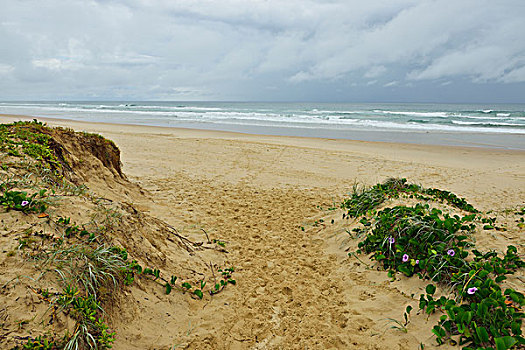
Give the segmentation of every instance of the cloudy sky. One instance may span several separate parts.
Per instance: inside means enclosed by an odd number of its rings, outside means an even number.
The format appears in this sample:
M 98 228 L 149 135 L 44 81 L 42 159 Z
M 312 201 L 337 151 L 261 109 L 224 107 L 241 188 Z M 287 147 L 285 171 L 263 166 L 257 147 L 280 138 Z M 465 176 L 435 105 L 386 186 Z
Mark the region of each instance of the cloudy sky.
M 0 0 L 0 100 L 199 100 L 401 102 L 525 102 L 525 0 L 258 0 L 157 0 Z

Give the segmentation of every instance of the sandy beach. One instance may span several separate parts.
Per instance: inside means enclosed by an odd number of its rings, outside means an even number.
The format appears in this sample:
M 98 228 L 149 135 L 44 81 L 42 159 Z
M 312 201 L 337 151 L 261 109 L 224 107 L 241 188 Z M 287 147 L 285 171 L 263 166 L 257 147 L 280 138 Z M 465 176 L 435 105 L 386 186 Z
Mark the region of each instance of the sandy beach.
M 51 126 L 71 127 L 76 130 L 98 133 L 116 142 L 122 152 L 123 169 L 127 175 L 143 184 L 149 179 L 173 178 L 177 174 L 214 182 L 251 185 L 264 188 L 275 188 L 290 187 L 321 189 L 333 196 L 341 196 L 347 193 L 355 182 L 367 185 L 375 184 L 389 177 L 405 177 L 424 186 L 442 187 L 467 198 L 482 210 L 499 209 L 522 205 L 525 191 L 525 152 L 521 151 L 477 148 L 421 145 L 294 137 L 253 135 L 215 131 L 81 122 L 47 118 L 38 118 Z M 0 116 L 2 123 L 17 120 L 32 120 L 34 117 Z
M 121 151 L 122 169 L 127 178 L 147 191 L 145 198 L 125 198 L 141 210 L 195 237 L 199 228 L 227 243 L 225 262 L 235 267 L 237 285 L 204 303 L 179 296 L 168 297 L 157 292 L 133 307 L 133 312 L 122 311 L 113 318 L 112 325 L 118 332 L 114 349 L 166 349 L 170 348 L 211 349 L 415 349 L 422 343 L 429 349 L 436 345 L 430 330 L 436 318 L 416 314 L 406 333 L 391 329 L 388 318 L 401 319 L 405 305 L 417 306 L 417 298 L 426 283 L 401 277 L 391 284 L 385 272 L 369 267 L 347 254 L 355 244 L 344 234 L 344 223 L 313 225 L 318 218 L 338 218 L 326 208 L 338 205 L 354 184 L 372 185 L 391 177 L 407 178 L 410 182 L 452 191 L 483 211 L 492 210 L 503 218 L 505 210 L 525 207 L 525 152 L 475 148 L 256 135 L 200 130 L 94 123 L 38 118 L 51 126 L 70 127 L 77 131 L 96 132 L 115 142 Z M 525 239 L 523 232 L 515 229 L 502 232 L 480 233 L 476 238 L 477 244 L 486 249 L 502 250 L 511 242 L 523 253 Z M 0 123 L 33 118 L 1 115 Z

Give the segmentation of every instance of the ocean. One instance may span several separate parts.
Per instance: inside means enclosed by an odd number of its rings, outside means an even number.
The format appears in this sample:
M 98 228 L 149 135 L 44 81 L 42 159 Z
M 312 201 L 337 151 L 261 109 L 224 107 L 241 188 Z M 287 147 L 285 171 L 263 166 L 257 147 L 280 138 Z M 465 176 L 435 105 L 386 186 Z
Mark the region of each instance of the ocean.
M 0 102 L 0 113 L 28 115 L 38 117 L 60 118 L 85 121 L 218 130 L 258 134 L 316 137 L 358 140 L 481 147 L 525 150 L 525 104 L 501 104 L 487 105 L 465 104 L 416 104 L 398 103 L 394 104 L 374 103 L 304 103 L 234 102 L 162 102 L 93 101 L 89 102 Z

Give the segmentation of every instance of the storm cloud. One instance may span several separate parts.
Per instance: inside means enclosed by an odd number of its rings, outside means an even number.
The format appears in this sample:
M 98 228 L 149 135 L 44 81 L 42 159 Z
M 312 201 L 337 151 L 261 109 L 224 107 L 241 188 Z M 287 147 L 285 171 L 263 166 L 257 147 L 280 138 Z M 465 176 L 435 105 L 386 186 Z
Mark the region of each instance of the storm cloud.
M 425 1 L 419 0 L 349 1 L 247 0 L 199 1 L 101 1 L 3 0 L 0 9 L 0 100 L 31 99 L 224 100 L 400 101 L 467 102 L 525 102 L 525 4 L 522 0 L 510 1 Z

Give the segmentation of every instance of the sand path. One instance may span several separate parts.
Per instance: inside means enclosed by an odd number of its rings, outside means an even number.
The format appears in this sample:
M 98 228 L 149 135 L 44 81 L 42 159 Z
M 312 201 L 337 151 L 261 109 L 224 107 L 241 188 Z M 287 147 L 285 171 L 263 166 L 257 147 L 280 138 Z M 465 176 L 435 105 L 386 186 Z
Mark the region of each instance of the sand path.
M 393 151 L 383 146 L 381 156 L 370 157 L 375 150 L 363 148 L 350 151 L 328 143 L 321 150 L 294 138 L 284 144 L 234 139 L 223 137 L 189 137 L 183 136 L 161 135 L 142 155 L 137 147 L 138 139 L 131 141 L 125 136 L 120 143 L 125 166 L 132 179 L 151 191 L 162 208 L 156 215 L 175 224 L 201 226 L 214 236 L 226 240 L 229 253 L 227 260 L 236 268 L 238 286 L 223 297 L 227 307 L 209 306 L 200 314 L 201 322 L 194 331 L 194 336 L 186 338 L 190 348 L 263 349 L 346 349 L 356 347 L 374 349 L 416 348 L 422 341 L 428 346 L 433 342 L 430 332 L 433 320 L 414 326 L 408 334 L 390 329 L 387 318 L 401 319 L 404 307 L 409 304 L 416 306 L 417 302 L 406 293 L 409 289 L 418 296 L 425 284 L 415 282 L 407 288 L 406 281 L 390 284 L 385 273 L 366 269 L 354 259 L 348 258 L 334 237 L 322 236 L 321 227 L 311 226 L 317 216 L 327 215 L 316 206 L 329 207 L 348 191 L 355 180 L 370 182 L 380 181 L 389 176 L 402 176 L 447 188 L 452 185 L 479 203 L 487 204 L 485 194 L 493 191 L 490 206 L 506 195 L 513 197 L 512 187 L 523 180 L 521 170 L 503 166 L 489 172 L 475 160 L 484 161 L 486 155 L 463 149 L 462 156 L 473 160 L 465 177 L 466 163 L 427 148 L 411 154 L 403 146 Z M 221 312 L 221 322 L 213 322 L 214 312 Z
M 405 304 L 412 300 L 398 293 L 395 286 L 390 286 L 383 273 L 377 273 L 374 282 L 350 269 L 352 265 L 343 266 L 344 252 L 328 251 L 328 240 L 315 234 L 322 226 L 312 227 L 313 220 L 304 220 L 320 213 L 313 203 L 330 204 L 330 197 L 321 190 L 309 190 L 297 188 L 257 188 L 244 183 L 232 184 L 198 180 L 179 174 L 173 179 L 150 179 L 142 183 L 154 193 L 163 194 L 166 199 L 163 203 L 175 217 L 204 228 L 214 237 L 219 237 L 227 240 L 228 262 L 236 268 L 237 287 L 229 289 L 227 294 L 218 296 L 200 315 L 200 323 L 195 324 L 194 337 L 186 338 L 190 348 L 265 349 L 345 349 L 357 346 L 374 349 L 384 348 L 385 341 L 392 340 L 392 334 L 386 334 L 385 317 L 399 317 L 400 309 L 391 307 L 393 303 Z M 411 343 L 415 346 L 417 338 L 393 334 L 400 349 Z M 389 296 L 371 304 L 381 290 L 387 291 Z M 221 312 L 222 322 L 213 322 L 214 312 Z M 182 212 L 193 213 L 188 217 L 180 216 Z M 222 307 L 224 301 L 228 306 Z

